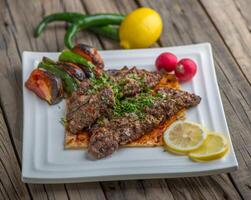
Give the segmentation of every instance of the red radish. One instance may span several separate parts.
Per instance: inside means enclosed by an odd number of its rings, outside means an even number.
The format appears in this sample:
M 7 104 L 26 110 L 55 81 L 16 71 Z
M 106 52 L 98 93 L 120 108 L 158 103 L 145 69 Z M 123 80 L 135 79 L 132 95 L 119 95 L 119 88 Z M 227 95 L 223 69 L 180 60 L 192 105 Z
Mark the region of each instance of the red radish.
M 175 69 L 175 74 L 177 78 L 181 81 L 188 81 L 192 79 L 196 73 L 197 69 L 197 65 L 196 64 L 193 60 L 186 58 L 181 60 L 180 60 L 177 65 Z
M 158 70 L 164 69 L 165 70 L 168 72 L 170 72 L 174 70 L 175 70 L 175 69 L 177 62 L 177 57 L 173 54 L 169 52 L 167 52 L 160 54 L 157 58 L 155 64 Z

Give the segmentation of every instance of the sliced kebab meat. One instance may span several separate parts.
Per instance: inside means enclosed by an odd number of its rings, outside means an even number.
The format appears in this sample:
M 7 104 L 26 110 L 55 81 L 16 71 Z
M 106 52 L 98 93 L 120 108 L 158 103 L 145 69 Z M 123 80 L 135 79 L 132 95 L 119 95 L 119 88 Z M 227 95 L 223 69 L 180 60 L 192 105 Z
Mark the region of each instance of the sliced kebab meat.
M 153 101 L 151 105 L 146 105 L 143 109 L 144 115 L 143 117 L 138 115 L 134 112 L 130 113 L 126 113 L 122 116 L 116 116 L 107 122 L 103 125 L 96 125 L 92 128 L 90 141 L 88 149 L 89 153 L 98 159 L 105 157 L 110 155 L 118 149 L 120 145 L 129 143 L 130 142 L 136 140 L 141 137 L 141 136 L 150 132 L 156 127 L 161 124 L 179 111 L 185 108 L 189 108 L 195 106 L 199 104 L 201 99 L 199 96 L 184 91 L 172 89 L 164 88 L 160 88 L 158 92 L 162 97 L 151 98 Z
M 130 68 L 126 67 L 121 68 L 123 69 L 117 70 L 107 70 L 106 72 L 111 78 L 117 84 L 121 87 L 121 91 L 123 92 L 123 96 L 129 97 L 131 96 L 135 96 L 135 95 L 148 89 L 152 89 L 155 85 L 159 83 L 159 82 L 162 77 L 160 73 L 156 72 L 150 72 L 146 70 L 142 69 L 138 69 L 135 67 Z
M 103 87 L 93 94 L 88 94 L 88 89 L 90 86 L 90 81 L 87 79 L 81 83 L 81 86 L 77 92 L 73 93 L 72 97 L 68 100 L 67 105 L 67 112 L 66 119 L 67 121 L 66 125 L 66 129 L 72 133 L 75 134 L 81 131 L 85 128 L 89 128 L 93 124 L 95 123 L 97 119 L 106 113 L 111 112 L 114 104 L 114 95 L 113 90 L 109 87 Z
M 149 72 L 145 70 L 139 70 L 134 67 L 130 69 L 124 68 L 113 73 L 109 72 L 104 76 L 98 78 L 92 79 L 85 79 L 81 83 L 77 91 L 73 93 L 71 97 L 68 99 L 67 104 L 66 125 L 67 130 L 74 134 L 75 134 L 84 129 L 91 127 L 96 121 L 96 120 L 102 116 L 110 113 L 114 106 L 115 100 L 115 96 L 118 98 L 123 98 L 129 96 L 133 96 L 150 88 L 152 88 L 160 81 L 161 75 L 155 72 Z

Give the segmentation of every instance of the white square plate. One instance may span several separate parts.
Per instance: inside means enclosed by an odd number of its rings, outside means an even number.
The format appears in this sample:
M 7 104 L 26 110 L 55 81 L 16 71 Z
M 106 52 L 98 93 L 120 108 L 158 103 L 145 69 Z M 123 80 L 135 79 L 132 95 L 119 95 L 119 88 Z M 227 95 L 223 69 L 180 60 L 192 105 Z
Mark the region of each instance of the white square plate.
M 190 109 L 187 113 L 186 118 L 193 121 L 201 123 L 211 130 L 216 130 L 224 134 L 230 142 L 230 153 L 222 159 L 205 163 L 194 162 L 190 160 L 185 156 L 179 156 L 164 152 L 162 147 L 140 148 L 122 148 L 111 156 L 100 160 L 94 161 L 87 159 L 85 150 L 64 150 L 64 127 L 59 123 L 60 119 L 65 113 L 65 106 L 64 101 L 57 105 L 49 106 L 46 102 L 42 101 L 26 88 L 24 84 L 32 70 L 44 55 L 56 60 L 60 53 L 36 52 L 23 52 L 23 83 L 24 113 L 23 146 L 23 157 L 22 178 L 24 182 L 41 183 L 81 182 L 96 181 L 119 180 L 134 179 L 167 178 L 208 175 L 232 171 L 237 169 L 238 165 L 232 145 L 225 117 L 218 87 L 210 43 L 175 47 L 134 50 L 122 50 L 100 51 L 105 63 L 106 68 L 113 69 L 117 69 L 126 66 L 135 66 L 149 70 L 155 70 L 154 61 L 159 54 L 166 51 L 172 52 L 180 58 L 188 57 L 194 59 L 198 65 L 198 71 L 194 79 L 187 83 L 181 85 L 182 89 L 193 92 L 202 97 L 202 101 L 197 107 Z

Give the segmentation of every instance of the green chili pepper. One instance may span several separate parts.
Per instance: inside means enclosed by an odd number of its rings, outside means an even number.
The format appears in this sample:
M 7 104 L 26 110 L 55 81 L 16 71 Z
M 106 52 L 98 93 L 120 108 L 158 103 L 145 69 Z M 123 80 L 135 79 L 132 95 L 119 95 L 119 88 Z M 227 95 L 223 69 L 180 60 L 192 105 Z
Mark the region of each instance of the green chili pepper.
M 94 33 L 114 40 L 119 41 L 119 29 L 118 27 L 114 27 L 109 25 L 105 26 L 93 27 L 90 27 L 87 29 Z
M 50 72 L 56 76 L 62 79 L 64 88 L 67 94 L 70 95 L 71 95 L 71 93 L 77 89 L 77 83 L 69 74 L 62 70 L 57 67 L 57 66 L 49 64 L 44 62 L 40 62 L 38 66 L 38 68 L 42 68 Z
M 71 49 L 74 45 L 73 46 L 72 39 L 73 37 L 79 30 L 84 29 L 91 27 L 109 25 L 120 25 L 124 18 L 125 17 L 119 14 L 97 14 L 95 15 L 91 15 L 84 17 L 71 25 L 67 31 L 64 41 L 66 46 Z
M 109 24 L 114 25 L 118 25 L 124 20 L 124 16 L 119 14 L 104 14 L 88 15 L 84 15 L 80 13 L 74 13 L 66 12 L 64 13 L 56 13 L 45 17 L 39 24 L 35 30 L 34 34 L 36 38 L 37 37 L 39 36 L 48 24 L 48 23 L 56 21 L 65 21 L 71 23 L 71 25 L 67 31 L 66 35 L 65 36 L 65 44 L 68 48 L 72 48 L 73 47 L 72 40 L 73 36 L 79 31 L 82 29 L 89 29 L 95 33 L 105 36 L 109 38 L 118 40 L 118 28 L 113 28 L 115 27 L 108 26 Z
M 42 62 L 47 64 L 56 65 L 57 63 L 53 60 L 49 58 L 44 56 L 42 59 Z
M 65 21 L 71 23 L 75 22 L 75 21 L 84 17 L 86 16 L 80 13 L 68 12 L 64 12 L 62 13 L 55 13 L 47 16 L 43 18 L 43 19 L 36 28 L 34 34 L 35 37 L 39 37 L 40 35 L 49 23 L 56 21 Z
M 94 69 L 95 65 L 94 65 L 89 61 L 87 60 L 83 57 L 69 50 L 65 50 L 60 54 L 59 59 L 59 61 L 66 62 L 70 62 L 83 65 L 89 70 L 92 71 Z

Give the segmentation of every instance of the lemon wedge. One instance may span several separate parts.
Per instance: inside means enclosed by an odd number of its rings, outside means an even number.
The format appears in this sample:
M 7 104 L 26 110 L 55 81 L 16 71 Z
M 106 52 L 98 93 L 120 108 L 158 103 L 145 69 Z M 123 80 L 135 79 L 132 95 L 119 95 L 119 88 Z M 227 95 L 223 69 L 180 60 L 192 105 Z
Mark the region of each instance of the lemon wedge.
M 201 147 L 189 153 L 188 156 L 192 159 L 196 161 L 209 161 L 221 158 L 222 157 L 228 152 L 229 148 L 229 144 L 227 140 L 223 134 L 221 134 L 213 132 L 209 132 L 205 141 Z
M 164 134 L 163 140 L 165 148 L 169 151 L 179 154 L 186 154 L 197 149 L 202 146 L 205 140 L 207 135 L 206 132 L 203 127 L 199 124 L 187 121 L 182 121 L 180 120 L 173 123 Z

